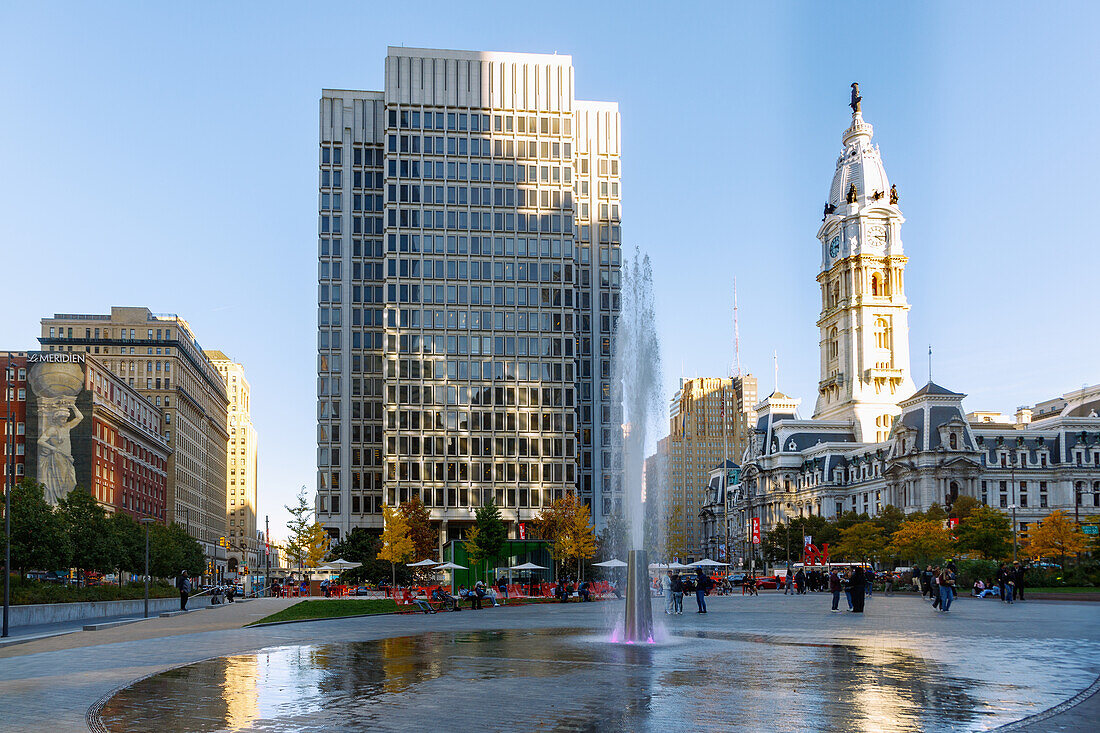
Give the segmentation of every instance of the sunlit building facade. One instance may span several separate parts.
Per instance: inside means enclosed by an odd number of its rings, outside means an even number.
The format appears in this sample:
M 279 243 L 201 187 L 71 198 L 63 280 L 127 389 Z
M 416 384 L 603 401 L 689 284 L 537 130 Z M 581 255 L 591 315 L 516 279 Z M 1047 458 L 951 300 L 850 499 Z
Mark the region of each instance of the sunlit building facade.
M 381 509 L 419 496 L 441 529 L 441 542 L 459 537 L 477 508 L 492 498 L 511 525 L 531 519 L 554 499 L 574 491 L 591 504 L 597 525 L 622 507 L 610 469 L 612 437 L 620 418 L 611 405 L 611 332 L 620 302 L 621 231 L 619 115 L 616 104 L 575 100 L 573 67 L 569 56 L 389 48 L 383 92 L 323 90 L 320 113 L 317 517 L 334 537 L 355 527 L 381 527 Z
M 250 385 L 245 377 L 243 365 L 233 361 L 221 351 L 205 351 L 207 356 L 224 381 L 229 402 L 228 415 L 229 437 L 227 455 L 226 534 L 229 572 L 243 573 L 246 566 L 250 573 L 255 573 L 261 556 L 257 531 L 258 444 L 257 435 L 250 413 Z

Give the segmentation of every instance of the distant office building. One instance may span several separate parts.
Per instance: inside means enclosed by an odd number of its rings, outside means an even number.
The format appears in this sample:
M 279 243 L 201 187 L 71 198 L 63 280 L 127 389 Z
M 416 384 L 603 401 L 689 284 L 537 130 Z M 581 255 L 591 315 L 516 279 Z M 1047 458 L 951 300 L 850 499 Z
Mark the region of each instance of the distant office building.
M 701 377 L 684 380 L 670 405 L 670 424 L 667 490 L 665 495 L 666 515 L 683 517 L 681 529 L 688 552 L 702 554 L 705 549 L 699 514 L 705 500 L 711 471 L 727 461 L 738 461 L 748 445 L 748 434 L 756 421 L 757 379 L 751 375 L 729 378 Z M 677 513 L 672 510 L 675 506 L 681 507 Z
M 354 527 L 381 527 L 381 509 L 420 496 L 441 531 L 441 542 L 461 536 L 479 506 L 493 499 L 513 529 L 564 494 L 575 492 L 592 506 L 597 527 L 621 505 L 611 467 L 611 439 L 621 420 L 611 403 L 611 329 L 620 305 L 621 230 L 619 113 L 615 103 L 578 101 L 574 95 L 574 72 L 569 56 L 389 48 L 383 92 L 324 89 L 320 102 L 318 342 L 318 518 L 333 536 L 341 536 Z
M 104 366 L 163 412 L 163 431 L 172 451 L 169 459 L 166 502 L 167 520 L 181 524 L 203 545 L 208 561 L 208 574 L 217 575 L 225 569 L 226 553 L 219 545 L 226 532 L 226 453 L 228 440 L 227 421 L 228 400 L 222 379 L 203 351 L 186 321 L 174 314 L 154 314 L 144 307 L 112 307 L 110 314 L 59 314 L 41 320 L 40 344 L 50 352 L 82 352 L 100 360 Z
M 16 456 L 20 461 L 17 477 L 25 475 L 44 485 L 46 499 L 53 505 L 78 486 L 85 489 L 110 513 L 122 511 L 136 518 L 151 517 L 162 523 L 165 518 L 166 482 L 170 448 L 162 430 L 161 411 L 102 364 L 84 353 L 21 352 L 17 357 L 24 366 L 17 368 L 16 415 L 23 420 L 16 423 Z M 0 354 L 0 363 L 7 363 L 7 354 Z
M 234 362 L 221 351 L 212 350 L 204 352 L 223 379 L 229 400 L 228 417 L 229 439 L 228 443 L 226 513 L 227 518 L 228 568 L 230 572 L 255 574 L 261 556 L 257 531 L 257 507 L 258 455 L 257 434 L 250 416 L 250 387 L 241 364 Z

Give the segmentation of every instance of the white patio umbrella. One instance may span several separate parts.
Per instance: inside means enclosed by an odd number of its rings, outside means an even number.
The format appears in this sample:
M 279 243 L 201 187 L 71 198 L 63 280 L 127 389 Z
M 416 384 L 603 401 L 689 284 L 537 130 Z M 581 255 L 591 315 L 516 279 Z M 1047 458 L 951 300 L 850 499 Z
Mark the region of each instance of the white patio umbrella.
M 511 568 L 514 570 L 523 570 L 531 572 L 537 570 L 544 570 L 548 569 L 547 567 L 538 565 L 532 562 L 528 562 Z M 530 591 L 531 579 L 529 576 L 529 593 Z
M 458 569 L 468 569 L 468 568 L 449 561 L 439 565 L 434 569 L 439 570 L 449 570 L 451 571 Z M 454 573 L 452 572 L 452 596 L 454 593 Z
M 691 563 L 688 567 L 725 567 L 729 564 L 712 560 L 708 558 L 707 558 Z
M 344 560 L 345 559 L 337 559 L 325 564 L 325 567 L 328 567 L 341 570 L 353 569 L 362 566 L 362 563 Z
M 407 567 L 429 567 L 434 566 L 439 564 L 438 562 L 430 559 L 426 559 L 413 563 L 407 563 Z
M 617 559 L 613 559 L 598 563 L 593 563 L 593 566 L 597 567 L 614 568 L 623 568 L 628 566 L 627 563 Z

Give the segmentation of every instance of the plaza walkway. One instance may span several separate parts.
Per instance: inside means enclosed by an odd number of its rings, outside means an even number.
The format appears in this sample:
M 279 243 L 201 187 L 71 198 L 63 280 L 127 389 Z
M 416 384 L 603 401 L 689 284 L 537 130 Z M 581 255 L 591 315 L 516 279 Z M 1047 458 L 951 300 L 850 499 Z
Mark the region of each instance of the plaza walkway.
M 654 599 L 658 617 L 676 638 L 713 640 L 714 648 L 750 648 L 753 667 L 741 667 L 735 675 L 712 654 L 696 673 L 727 686 L 742 703 L 752 694 L 752 718 L 721 705 L 698 713 L 700 729 L 759 730 L 761 721 L 775 721 L 774 730 L 825 730 L 823 720 L 785 720 L 782 712 L 787 693 L 805 685 L 800 678 L 769 678 L 768 657 L 789 660 L 792 655 L 816 653 L 816 648 L 853 649 L 858 684 L 880 692 L 910 683 L 915 690 L 923 685 L 920 675 L 940 675 L 965 682 L 971 704 L 980 704 L 988 713 L 969 722 L 965 729 L 983 730 L 1044 713 L 1096 684 L 1100 671 L 1100 604 L 1033 601 L 1008 607 L 996 602 L 961 599 L 947 616 L 934 613 L 925 602 L 911 596 L 870 599 L 866 615 L 829 614 L 826 594 L 791 597 L 766 593 L 757 598 L 709 598 L 709 614 L 694 614 L 694 601 L 685 598 L 685 615 L 669 618 L 660 613 L 664 599 Z M 377 640 L 436 632 L 479 632 L 485 630 L 581 630 L 602 638 L 620 603 L 558 604 L 449 613 L 329 620 L 246 629 L 240 627 L 294 603 L 283 599 L 262 599 L 227 607 L 107 629 L 42 639 L 0 648 L 0 728 L 6 731 L 87 731 L 87 711 L 113 691 L 153 673 L 210 658 L 289 646 Z M 1031 732 L 1094 730 L 1099 698 L 1094 695 L 1075 707 L 1043 720 L 1031 720 L 1010 728 Z M 894 702 L 881 696 L 861 698 L 863 709 L 850 729 L 888 731 Z M 248 730 L 255 716 L 229 719 L 223 710 L 218 720 L 201 719 L 203 730 Z M 672 689 L 675 699 L 677 669 L 669 667 L 649 681 L 651 697 Z M 466 701 L 495 710 L 538 704 L 537 700 Z M 437 702 L 445 706 L 451 694 L 457 700 L 466 688 L 436 681 Z M 526 728 L 507 716 L 477 727 L 481 730 Z M 553 691 L 565 706 L 587 690 L 562 688 Z M 406 730 L 417 729 L 416 710 L 403 712 Z M 163 733 L 191 728 L 183 723 L 159 728 Z M 684 724 L 691 724 L 695 709 L 682 710 Z M 522 661 L 569 664 L 568 660 L 547 659 Z M 539 652 L 553 654 L 552 647 L 540 642 Z M 247 696 L 248 689 L 238 686 L 233 692 Z

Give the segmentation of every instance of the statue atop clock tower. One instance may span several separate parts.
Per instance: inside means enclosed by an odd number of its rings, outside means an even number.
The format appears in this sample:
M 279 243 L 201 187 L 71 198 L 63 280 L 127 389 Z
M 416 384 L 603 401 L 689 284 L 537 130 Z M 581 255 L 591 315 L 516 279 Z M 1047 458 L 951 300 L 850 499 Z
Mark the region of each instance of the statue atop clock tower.
M 873 127 L 863 120 L 858 83 L 851 86 L 852 120 L 843 137 L 843 150 L 837 162 L 823 221 L 817 234 L 823 253 L 818 278 L 823 302 L 819 319 L 821 376 L 813 418 L 851 422 L 859 442 L 875 442 L 887 439 L 893 419 L 900 411 L 896 404 L 916 392 L 910 373 L 907 317 L 909 308 L 904 291 L 905 258 L 901 237 L 902 213 L 898 207 L 896 192 L 886 175 L 878 146 L 872 144 Z

